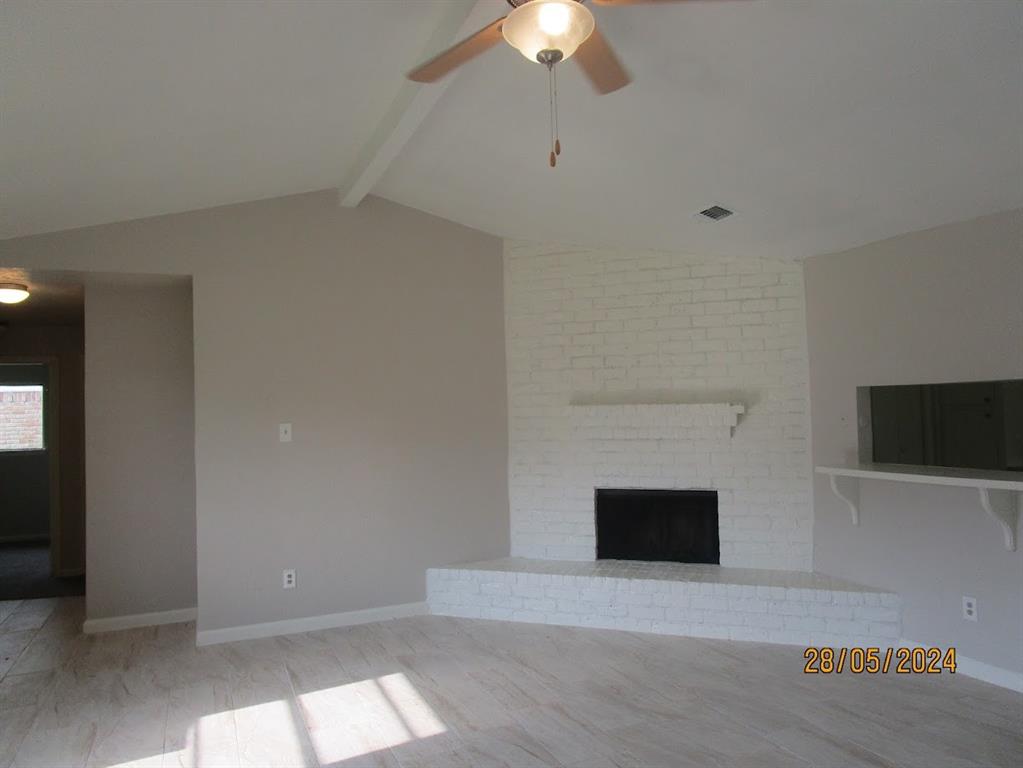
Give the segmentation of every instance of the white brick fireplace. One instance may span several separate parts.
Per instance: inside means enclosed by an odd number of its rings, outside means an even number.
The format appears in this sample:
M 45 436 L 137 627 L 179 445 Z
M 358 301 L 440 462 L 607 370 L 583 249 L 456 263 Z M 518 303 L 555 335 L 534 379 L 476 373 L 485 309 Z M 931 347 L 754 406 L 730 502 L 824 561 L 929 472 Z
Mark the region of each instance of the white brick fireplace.
M 901 633 L 899 596 L 812 573 L 812 551 L 806 354 L 802 273 L 797 263 L 756 259 L 711 259 L 660 253 L 629 253 L 521 243 L 505 243 L 505 293 L 509 394 L 511 558 L 431 569 L 426 577 L 431 611 L 449 615 L 799 644 L 893 644 Z M 596 559 L 595 490 L 600 489 L 703 489 L 716 491 L 720 566 Z
M 510 486 L 512 554 L 519 557 L 587 561 L 595 558 L 594 491 L 596 487 L 697 488 L 718 490 L 722 566 L 810 570 L 812 557 L 809 457 L 807 447 L 807 375 L 802 276 L 798 263 L 757 259 L 710 259 L 667 253 L 597 251 L 559 246 L 509 242 L 505 245 L 506 301 L 510 430 Z

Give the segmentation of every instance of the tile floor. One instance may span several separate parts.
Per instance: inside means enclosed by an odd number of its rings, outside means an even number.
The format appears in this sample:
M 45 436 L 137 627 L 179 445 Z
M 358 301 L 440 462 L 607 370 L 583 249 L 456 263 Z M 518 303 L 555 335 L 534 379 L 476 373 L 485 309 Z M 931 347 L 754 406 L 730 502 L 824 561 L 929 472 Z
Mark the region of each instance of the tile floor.
M 196 649 L 193 624 L 184 624 L 89 636 L 79 633 L 84 605 L 79 597 L 0 604 L 0 766 L 348 766 L 574 766 L 590 768 L 622 766 L 1019 766 L 1023 748 L 1023 696 L 959 676 L 804 676 L 800 648 L 430 616 Z

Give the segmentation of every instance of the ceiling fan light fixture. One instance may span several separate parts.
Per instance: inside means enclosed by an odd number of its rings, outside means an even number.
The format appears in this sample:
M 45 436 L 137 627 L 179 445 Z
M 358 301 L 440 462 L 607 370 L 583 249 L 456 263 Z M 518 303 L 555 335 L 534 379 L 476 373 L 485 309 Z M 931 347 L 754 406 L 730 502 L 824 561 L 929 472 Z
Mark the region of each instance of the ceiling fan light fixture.
M 543 51 L 560 51 L 562 60 L 568 59 L 591 34 L 595 25 L 591 12 L 577 0 L 530 0 L 512 11 L 505 19 L 502 28 L 502 34 L 507 42 L 521 52 L 524 57 L 531 61 L 542 61 L 538 56 Z
M 0 283 L 0 303 L 7 304 L 17 304 L 27 299 L 30 294 L 27 286 L 21 284 L 11 283 Z

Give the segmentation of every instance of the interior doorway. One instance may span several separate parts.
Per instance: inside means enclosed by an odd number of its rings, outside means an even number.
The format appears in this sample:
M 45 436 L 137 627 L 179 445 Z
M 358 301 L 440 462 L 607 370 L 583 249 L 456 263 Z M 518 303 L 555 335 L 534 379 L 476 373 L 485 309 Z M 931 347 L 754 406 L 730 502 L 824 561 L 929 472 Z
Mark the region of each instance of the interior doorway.
M 62 576 L 60 566 L 60 413 L 59 360 L 55 358 L 0 358 L 0 511 L 0 600 L 23 599 L 79 594 L 84 592 L 83 576 Z

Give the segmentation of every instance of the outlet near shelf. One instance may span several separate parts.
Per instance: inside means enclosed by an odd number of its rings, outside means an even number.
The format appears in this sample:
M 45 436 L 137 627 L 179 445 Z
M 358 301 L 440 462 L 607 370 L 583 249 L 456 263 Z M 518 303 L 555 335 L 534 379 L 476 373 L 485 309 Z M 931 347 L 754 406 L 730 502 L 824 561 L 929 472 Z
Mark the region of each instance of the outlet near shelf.
M 296 569 L 286 569 L 282 571 L 282 583 L 283 589 L 294 589 L 297 584 Z
M 977 609 L 977 603 L 976 598 L 969 596 L 963 596 L 962 601 L 962 614 L 963 620 L 975 622 L 978 620 Z

